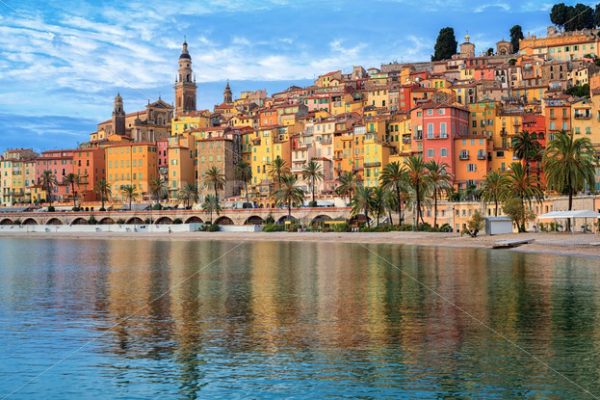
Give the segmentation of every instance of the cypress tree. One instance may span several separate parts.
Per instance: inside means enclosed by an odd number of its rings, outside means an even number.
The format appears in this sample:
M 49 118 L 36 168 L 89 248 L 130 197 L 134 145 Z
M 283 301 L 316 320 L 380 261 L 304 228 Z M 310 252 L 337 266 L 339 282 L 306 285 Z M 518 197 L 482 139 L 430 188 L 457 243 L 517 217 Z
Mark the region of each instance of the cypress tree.
M 524 37 L 522 30 L 522 27 L 519 25 L 514 25 L 510 30 L 510 34 L 511 42 L 513 49 L 513 53 L 518 53 L 520 48 L 519 44 L 519 40 L 523 39 Z
M 453 28 L 449 27 L 446 27 L 441 29 L 437 38 L 434 50 L 434 54 L 432 57 L 432 61 L 438 61 L 442 60 L 449 59 L 455 54 L 457 53 L 457 46 L 458 44 L 456 40 Z

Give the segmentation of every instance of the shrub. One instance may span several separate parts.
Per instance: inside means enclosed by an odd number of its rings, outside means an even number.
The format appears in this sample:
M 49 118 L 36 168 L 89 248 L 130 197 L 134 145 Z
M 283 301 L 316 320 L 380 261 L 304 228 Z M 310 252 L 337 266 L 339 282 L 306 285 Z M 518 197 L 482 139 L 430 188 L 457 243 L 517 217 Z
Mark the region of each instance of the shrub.
M 477 237 L 477 236 L 479 232 L 483 227 L 484 220 L 479 211 L 475 211 L 474 213 L 467 223 L 466 230 L 465 228 L 465 233 L 474 238 Z
M 439 232 L 449 233 L 454 231 L 453 230 L 452 226 L 447 223 L 438 228 Z
M 120 218 L 118 219 L 117 219 L 116 223 L 122 225 L 123 223 L 124 225 L 126 221 L 124 220 L 126 219 Z
M 88 224 L 93 225 L 97 224 L 98 222 L 92 214 L 88 220 Z
M 280 232 L 285 231 L 285 225 L 281 224 L 269 223 L 265 223 L 267 224 L 263 225 L 262 230 L 264 232 Z
M 55 212 L 55 207 L 53 206 L 49 206 L 48 208 L 48 212 Z
M 311 201 L 308 203 L 308 207 L 317 207 L 317 201 Z
M 144 221 L 144 223 L 148 225 L 152 223 L 152 222 L 150 218 L 146 218 Z
M 107 210 L 103 207 L 102 206 L 99 210 L 99 211 L 104 212 Z
M 272 215 L 270 214 L 269 213 L 265 220 L 265 224 L 274 224 L 275 222 L 275 221 Z
M 154 210 L 161 210 L 163 208 L 161 204 L 155 204 L 153 205 L 152 205 L 151 209 Z
M 183 224 L 183 222 L 181 218 L 177 218 L 173 220 L 173 224 Z
M 13 225 L 21 225 L 21 223 L 22 223 L 20 219 L 16 219 L 13 221 Z
M 350 227 L 348 223 L 347 222 L 343 222 L 345 223 L 335 224 L 331 225 L 331 230 L 334 232 L 348 232 L 350 231 Z
M 216 232 L 220 231 L 220 227 L 218 226 L 220 225 L 207 223 L 208 224 L 203 224 L 199 229 L 199 231 L 210 232 Z
M 73 206 L 72 211 L 75 211 L 76 212 L 81 210 L 80 207 L 74 207 Z

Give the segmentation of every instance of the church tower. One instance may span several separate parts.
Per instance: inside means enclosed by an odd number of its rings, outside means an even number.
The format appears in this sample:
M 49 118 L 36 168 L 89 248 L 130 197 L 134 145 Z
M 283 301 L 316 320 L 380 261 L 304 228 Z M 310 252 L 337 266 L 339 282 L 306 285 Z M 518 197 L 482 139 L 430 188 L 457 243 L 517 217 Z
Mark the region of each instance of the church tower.
M 120 135 L 125 135 L 126 131 L 125 132 L 126 126 L 126 116 L 123 105 L 123 99 L 118 92 L 114 100 L 114 106 L 112 114 L 112 125 L 114 133 Z
M 226 105 L 227 104 L 233 103 L 233 98 L 232 93 L 229 82 L 228 80 L 223 94 L 223 101 Z
M 192 61 L 188 51 L 188 44 L 184 41 L 182 48 L 182 52 L 179 58 L 179 67 L 175 85 L 175 114 L 178 116 L 186 112 L 192 111 L 196 111 L 196 85 L 192 70 Z

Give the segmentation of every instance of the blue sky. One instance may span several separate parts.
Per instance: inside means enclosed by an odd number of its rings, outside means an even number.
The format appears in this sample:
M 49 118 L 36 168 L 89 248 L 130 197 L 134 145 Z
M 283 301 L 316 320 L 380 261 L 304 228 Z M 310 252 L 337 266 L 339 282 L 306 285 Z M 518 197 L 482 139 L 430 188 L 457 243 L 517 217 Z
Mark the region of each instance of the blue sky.
M 470 34 L 479 51 L 492 47 L 497 40 L 508 37 L 508 31 L 513 24 L 521 24 L 525 33 L 543 33 L 549 23 L 548 10 L 554 2 L 520 0 L 481 1 L 463 0 L 299 0 L 101 1 L 56 1 L 0 0 L 0 151 L 17 146 L 32 147 L 38 150 L 74 146 L 79 142 L 85 141 L 97 122 L 110 116 L 113 98 L 118 90 L 123 96 L 127 113 L 141 109 L 148 99 L 162 98 L 172 103 L 172 88 L 182 39 L 187 36 L 198 85 L 198 107 L 207 108 L 220 101 L 225 79 L 231 79 L 234 95 L 243 90 L 265 88 L 270 92 L 281 90 L 294 83 L 305 85 L 318 74 L 340 68 L 347 71 L 354 65 L 379 66 L 382 62 L 428 60 L 440 27 L 453 26 L 460 42 L 466 32 Z

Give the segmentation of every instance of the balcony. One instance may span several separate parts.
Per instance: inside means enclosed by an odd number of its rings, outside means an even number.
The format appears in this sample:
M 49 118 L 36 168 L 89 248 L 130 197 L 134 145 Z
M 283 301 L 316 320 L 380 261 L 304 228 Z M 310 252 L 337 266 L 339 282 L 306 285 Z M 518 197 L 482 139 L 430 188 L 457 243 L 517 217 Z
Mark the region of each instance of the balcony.
M 403 144 L 410 144 L 411 142 L 411 138 L 409 137 L 407 138 L 403 138 L 402 141 Z
M 483 153 L 478 153 L 477 158 L 479 160 L 485 160 L 487 159 L 487 155 Z
M 365 162 L 364 165 L 365 168 L 370 168 L 379 167 L 381 166 L 381 162 Z
M 574 118 L 580 120 L 587 120 L 592 118 L 592 115 L 590 114 L 576 114 L 578 113 L 574 114 Z
M 469 153 L 465 152 L 463 152 L 459 154 L 459 159 L 462 160 L 469 160 L 470 158 Z

